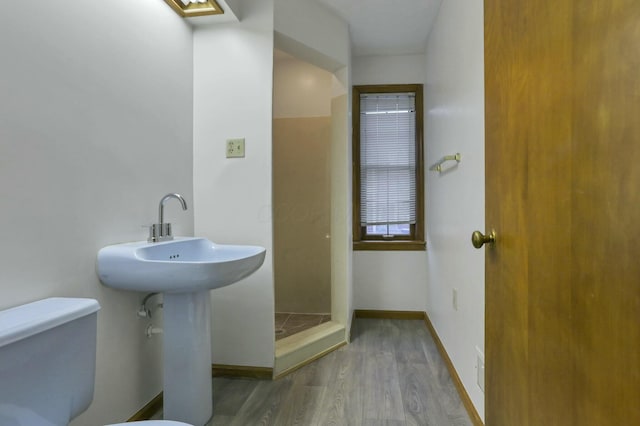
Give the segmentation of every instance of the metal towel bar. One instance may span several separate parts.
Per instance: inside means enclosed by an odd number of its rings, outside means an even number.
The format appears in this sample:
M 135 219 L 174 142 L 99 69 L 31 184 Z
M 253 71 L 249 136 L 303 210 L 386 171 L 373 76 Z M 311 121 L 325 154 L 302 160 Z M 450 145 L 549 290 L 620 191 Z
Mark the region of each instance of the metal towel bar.
M 447 155 L 443 157 L 437 162 L 431 166 L 429 170 L 434 171 L 441 172 L 443 171 L 442 166 L 445 163 L 449 161 L 456 161 L 458 164 L 461 160 L 461 153 L 457 153 L 453 155 Z

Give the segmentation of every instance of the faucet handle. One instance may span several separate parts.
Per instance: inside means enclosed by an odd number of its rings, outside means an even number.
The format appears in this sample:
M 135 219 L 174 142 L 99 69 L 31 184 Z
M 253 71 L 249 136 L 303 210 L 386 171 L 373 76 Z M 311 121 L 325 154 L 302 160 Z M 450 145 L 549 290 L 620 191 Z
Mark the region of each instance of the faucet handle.
M 171 223 L 157 223 L 151 225 L 149 229 L 149 233 L 148 242 L 156 242 L 172 240 L 173 239 L 171 227 Z

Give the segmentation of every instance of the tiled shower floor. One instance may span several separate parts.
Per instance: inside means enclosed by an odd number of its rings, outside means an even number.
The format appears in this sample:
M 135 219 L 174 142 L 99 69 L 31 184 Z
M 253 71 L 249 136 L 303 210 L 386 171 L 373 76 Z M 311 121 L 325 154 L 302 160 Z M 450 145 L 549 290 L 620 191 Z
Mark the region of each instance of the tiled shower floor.
M 276 341 L 302 331 L 316 326 L 331 320 L 331 314 L 319 314 L 297 313 L 275 312 L 275 331 Z

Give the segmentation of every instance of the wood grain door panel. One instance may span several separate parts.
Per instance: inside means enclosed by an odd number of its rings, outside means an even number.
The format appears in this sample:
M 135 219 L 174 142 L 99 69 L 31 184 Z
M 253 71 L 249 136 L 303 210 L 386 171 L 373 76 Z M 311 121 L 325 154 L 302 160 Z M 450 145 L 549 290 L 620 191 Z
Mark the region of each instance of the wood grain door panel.
M 510 0 L 485 0 L 486 232 L 495 227 L 499 238 L 494 246 L 486 248 L 486 425 L 601 425 L 640 424 L 639 402 L 640 394 L 640 263 L 638 259 L 640 232 L 640 2 L 625 0 L 544 0 L 533 2 L 514 2 Z
M 573 152 L 574 164 L 572 195 L 573 215 L 572 229 L 573 315 L 575 404 L 576 424 L 640 424 L 640 2 L 633 0 L 598 1 L 584 0 L 575 3 L 574 48 L 574 78 Z

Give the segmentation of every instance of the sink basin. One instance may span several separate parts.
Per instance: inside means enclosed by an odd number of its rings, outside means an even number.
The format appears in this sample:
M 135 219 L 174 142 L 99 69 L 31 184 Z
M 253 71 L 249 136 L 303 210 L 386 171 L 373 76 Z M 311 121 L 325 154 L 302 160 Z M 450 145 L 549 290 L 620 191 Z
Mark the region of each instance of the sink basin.
M 124 290 L 163 293 L 163 356 L 164 372 L 163 415 L 165 420 L 173 420 L 196 425 L 206 424 L 212 416 L 211 347 L 211 296 L 209 290 L 229 285 L 250 275 L 263 264 L 266 249 L 256 246 L 228 245 L 216 244 L 204 238 L 183 238 L 159 242 L 135 242 L 112 245 L 103 248 L 98 252 L 97 271 L 101 282 L 108 287 Z
M 257 246 L 231 245 L 216 244 L 204 238 L 178 238 L 168 241 L 151 243 L 144 241 L 119 244 L 104 247 L 99 251 L 97 262 L 98 276 L 104 285 L 117 289 L 146 292 L 181 293 L 213 289 L 226 286 L 250 275 L 262 265 L 265 257 L 265 249 Z

